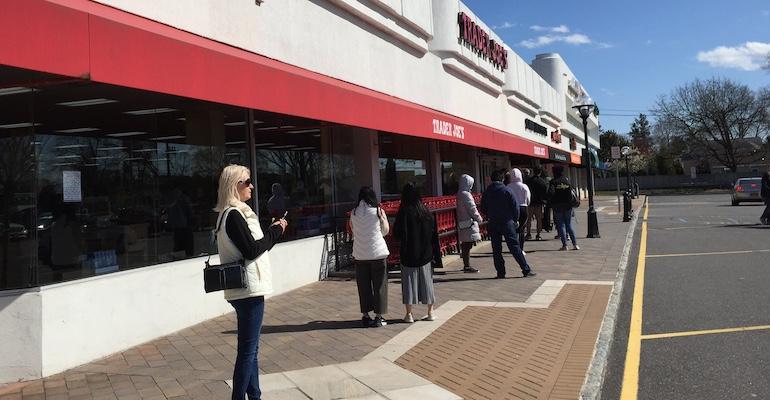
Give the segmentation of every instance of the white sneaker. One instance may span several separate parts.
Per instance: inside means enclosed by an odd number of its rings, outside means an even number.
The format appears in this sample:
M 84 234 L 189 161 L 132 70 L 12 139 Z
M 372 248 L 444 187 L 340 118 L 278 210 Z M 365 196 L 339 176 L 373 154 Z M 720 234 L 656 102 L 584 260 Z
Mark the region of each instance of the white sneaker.
M 526 255 L 526 252 L 522 250 L 522 254 L 525 255 Z
M 434 321 L 435 319 L 435 315 L 433 314 L 429 314 L 424 317 L 423 316 L 423 320 L 428 321 Z
M 574 245 L 573 248 L 573 250 L 580 250 L 580 247 L 578 245 Z
M 413 315 L 411 313 L 407 313 L 403 319 L 404 322 L 409 323 L 413 323 L 414 321 Z

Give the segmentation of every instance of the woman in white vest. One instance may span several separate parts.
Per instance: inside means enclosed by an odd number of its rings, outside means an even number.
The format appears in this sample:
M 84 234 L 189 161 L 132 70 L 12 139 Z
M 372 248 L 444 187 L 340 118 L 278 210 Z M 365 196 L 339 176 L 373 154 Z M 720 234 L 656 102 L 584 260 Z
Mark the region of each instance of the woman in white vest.
M 387 312 L 387 259 L 389 252 L 384 237 L 388 234 L 389 228 L 387 217 L 381 208 L 374 192 L 370 187 L 362 187 L 359 192 L 359 201 L 357 207 L 351 211 L 350 219 L 353 235 L 353 256 L 355 260 L 356 281 L 358 287 L 360 307 L 362 314 L 362 324 L 366 327 L 380 327 L 388 324 L 382 316 Z M 373 310 L 376 316 L 373 320 L 369 314 Z
M 264 313 L 264 296 L 272 292 L 270 265 L 268 252 L 283 233 L 288 223 L 283 218 L 274 222 L 264 234 L 261 228 L 257 216 L 245 202 L 251 198 L 253 187 L 249 169 L 240 165 L 229 165 L 221 172 L 218 188 L 218 201 L 214 210 L 219 212 L 216 235 L 220 261 L 226 263 L 244 260 L 247 278 L 247 288 L 224 290 L 224 297 L 235 308 L 237 319 L 237 354 L 234 368 L 232 399 L 243 400 L 247 395 L 250 400 L 260 399 L 261 391 L 259 386 L 257 356 L 260 332 Z

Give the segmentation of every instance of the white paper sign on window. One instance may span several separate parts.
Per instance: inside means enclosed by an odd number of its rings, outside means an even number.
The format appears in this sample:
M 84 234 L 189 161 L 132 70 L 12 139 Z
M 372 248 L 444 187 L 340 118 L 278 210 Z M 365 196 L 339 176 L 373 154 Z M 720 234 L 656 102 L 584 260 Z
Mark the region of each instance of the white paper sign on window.
M 80 171 L 63 171 L 63 202 L 82 202 L 81 177 Z

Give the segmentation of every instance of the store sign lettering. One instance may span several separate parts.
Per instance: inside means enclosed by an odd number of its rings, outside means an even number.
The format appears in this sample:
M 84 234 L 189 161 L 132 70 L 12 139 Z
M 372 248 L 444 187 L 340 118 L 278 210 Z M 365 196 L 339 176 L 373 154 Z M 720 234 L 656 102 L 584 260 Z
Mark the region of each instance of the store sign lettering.
M 453 123 L 436 119 L 432 119 L 433 129 L 433 133 L 444 136 L 449 136 L 460 139 L 464 139 L 464 127 Z
M 547 136 L 547 128 L 529 119 L 525 119 L 525 129 L 528 130 L 532 131 L 539 134 L 543 136 Z
M 554 160 L 562 161 L 566 162 L 568 159 L 566 155 L 560 153 L 556 153 L 552 155 Z
M 478 54 L 490 62 L 497 68 L 503 71 L 508 68 L 507 55 L 507 51 L 501 44 L 490 38 L 489 33 L 484 30 L 478 25 L 467 15 L 463 12 L 458 13 L 459 37 L 464 43 L 468 45 Z
M 558 129 L 551 133 L 551 138 L 552 142 L 557 143 L 561 143 L 562 141 L 562 136 Z
M 546 155 L 546 148 L 544 147 L 535 145 L 534 148 L 534 155 L 537 156 L 541 156 L 545 157 Z

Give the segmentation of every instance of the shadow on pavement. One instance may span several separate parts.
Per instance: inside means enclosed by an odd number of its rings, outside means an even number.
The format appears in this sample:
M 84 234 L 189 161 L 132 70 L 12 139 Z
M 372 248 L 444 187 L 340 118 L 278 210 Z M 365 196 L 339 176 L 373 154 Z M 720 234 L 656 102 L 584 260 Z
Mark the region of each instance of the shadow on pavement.
M 304 324 L 296 325 L 263 325 L 260 333 L 265 334 L 293 332 L 302 332 L 322 330 L 358 329 L 371 329 L 369 328 L 363 327 L 360 320 L 341 320 L 339 321 L 311 321 Z M 404 323 L 402 320 L 392 320 L 388 319 L 388 325 Z M 221 332 L 224 334 L 238 334 L 235 330 Z
M 475 278 L 470 276 L 469 277 L 463 278 L 457 278 L 453 279 L 449 278 L 434 278 L 433 281 L 435 283 L 455 282 L 472 281 L 489 280 L 493 280 L 496 278 L 487 276 L 488 277 L 479 277 Z M 477 274 L 467 274 L 470 275 L 479 275 Z
M 737 227 L 741 228 L 758 229 L 770 229 L 770 225 L 763 225 L 759 223 L 754 223 L 750 224 L 728 224 L 716 226 L 714 227 L 720 228 Z

